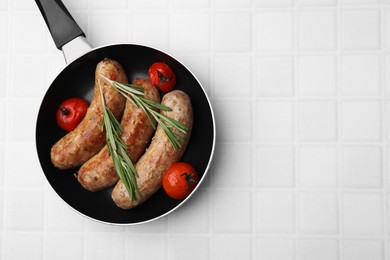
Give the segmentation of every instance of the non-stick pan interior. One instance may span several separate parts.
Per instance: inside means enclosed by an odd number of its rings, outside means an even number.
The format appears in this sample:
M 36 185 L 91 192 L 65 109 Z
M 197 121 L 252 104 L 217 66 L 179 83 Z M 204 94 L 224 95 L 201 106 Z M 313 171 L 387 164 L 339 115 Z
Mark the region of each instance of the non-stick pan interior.
M 111 192 L 112 188 L 93 193 L 85 190 L 80 185 L 74 175 L 78 168 L 64 171 L 56 168 L 52 165 L 50 158 L 50 149 L 54 143 L 66 134 L 57 125 L 55 116 L 58 105 L 64 100 L 71 97 L 82 97 L 90 101 L 92 97 L 96 65 L 105 58 L 117 60 L 124 68 L 130 81 L 137 77 L 146 78 L 148 69 L 153 62 L 164 61 L 171 66 L 177 77 L 176 89 L 180 89 L 186 92 L 191 98 L 194 111 L 194 125 L 189 143 L 186 151 L 181 160 L 192 164 L 202 179 L 209 165 L 213 152 L 215 140 L 215 134 L 213 114 L 208 99 L 196 78 L 178 61 L 158 50 L 140 45 L 124 44 L 120 45 L 111 45 L 95 49 L 68 65 L 55 79 L 45 95 L 40 108 L 36 128 L 36 142 L 39 159 L 46 178 L 57 193 L 67 204 L 82 214 L 99 221 L 117 224 L 132 224 L 144 222 L 157 218 L 169 212 L 181 203 L 170 198 L 161 190 L 142 205 L 134 209 L 128 210 L 122 210 L 115 205 L 111 198 Z

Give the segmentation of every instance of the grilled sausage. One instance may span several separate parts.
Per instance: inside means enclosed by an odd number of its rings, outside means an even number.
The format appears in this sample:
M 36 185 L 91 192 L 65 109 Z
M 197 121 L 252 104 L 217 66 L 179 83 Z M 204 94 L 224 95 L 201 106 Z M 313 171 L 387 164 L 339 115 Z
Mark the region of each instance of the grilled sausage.
M 54 144 L 51 150 L 51 160 L 54 166 L 60 169 L 68 169 L 80 166 L 89 159 L 101 150 L 105 143 L 105 132 L 102 132 L 99 127 L 102 121 L 103 115 L 103 111 L 100 88 L 100 83 L 101 85 L 106 105 L 119 120 L 125 107 L 125 98 L 118 92 L 110 86 L 110 83 L 99 77 L 99 73 L 110 79 L 123 83 L 127 83 L 127 77 L 121 65 L 115 60 L 105 59 L 97 65 L 95 73 L 95 82 L 93 99 L 84 118 L 76 128 L 67 134 Z
M 131 102 L 127 100 L 125 109 L 121 121 L 121 125 L 123 129 L 122 139 L 127 146 L 126 152 L 132 162 L 136 162 L 144 152 L 146 147 L 149 142 L 154 130 L 146 114 L 141 108 L 137 107 Z M 116 172 L 112 158 L 109 153 L 109 149 L 106 145 L 101 151 L 85 163 L 82 166 L 79 170 L 77 176 L 79 182 L 84 188 L 90 191 L 97 191 L 111 186 L 117 183 L 119 178 Z M 137 79 L 133 81 L 133 85 L 141 86 L 144 90 L 145 98 L 160 103 L 160 96 L 157 88 L 152 85 L 148 80 Z
M 163 111 L 162 113 L 167 116 L 180 122 L 188 127 L 189 129 L 186 134 L 181 133 L 175 129 L 173 131 L 184 139 L 184 141 L 181 145 L 181 147 L 175 150 L 169 140 L 162 128 L 159 125 L 149 147 L 136 164 L 135 168 L 139 176 L 137 179 L 137 184 L 139 191 L 140 198 L 131 202 L 129 195 L 122 181 L 119 180 L 112 192 L 111 196 L 116 205 L 123 209 L 129 209 L 137 206 L 142 203 L 154 194 L 161 187 L 162 181 L 162 176 L 172 163 L 179 161 L 186 148 L 191 132 L 193 121 L 193 115 L 191 101 L 187 94 L 180 90 L 176 90 L 166 94 L 162 100 L 162 104 L 171 108 L 173 110 L 169 112 Z

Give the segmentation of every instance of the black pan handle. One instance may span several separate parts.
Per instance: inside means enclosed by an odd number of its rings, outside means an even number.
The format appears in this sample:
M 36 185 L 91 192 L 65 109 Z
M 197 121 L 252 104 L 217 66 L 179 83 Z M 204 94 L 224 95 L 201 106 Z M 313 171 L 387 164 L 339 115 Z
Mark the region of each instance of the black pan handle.
M 84 32 L 80 28 L 64 5 L 60 0 L 35 0 L 46 23 L 53 39 L 57 48 L 61 50 L 63 46 L 72 40 L 79 36 L 85 36 Z

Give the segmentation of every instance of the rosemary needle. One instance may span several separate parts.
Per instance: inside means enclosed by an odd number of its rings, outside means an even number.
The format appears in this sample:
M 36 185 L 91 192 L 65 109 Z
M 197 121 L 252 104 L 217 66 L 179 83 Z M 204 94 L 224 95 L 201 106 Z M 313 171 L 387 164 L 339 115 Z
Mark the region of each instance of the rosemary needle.
M 124 84 L 111 80 L 101 74 L 99 75 L 109 82 L 110 82 L 111 86 L 113 87 L 124 96 L 137 107 L 141 108 L 146 114 L 152 126 L 156 131 L 156 124 L 152 118 L 154 118 L 158 124 L 166 134 L 173 147 L 175 150 L 182 146 L 181 145 L 184 139 L 171 130 L 172 128 L 184 134 L 188 131 L 188 127 L 184 125 L 178 121 L 168 117 L 156 111 L 155 112 L 155 108 L 165 111 L 172 111 L 171 108 L 150 100 L 144 97 L 143 88 L 132 84 Z
M 128 192 L 131 202 L 139 198 L 139 193 L 136 181 L 138 175 L 132 162 L 128 156 L 126 152 L 127 147 L 123 140 L 120 138 L 123 133 L 123 128 L 115 117 L 111 110 L 106 106 L 102 89 L 101 84 L 99 84 L 102 101 L 103 111 L 103 119 L 100 127 L 103 132 L 103 126 L 106 131 L 106 144 L 109 150 L 109 152 L 113 160 L 114 166 L 119 177 L 124 184 Z

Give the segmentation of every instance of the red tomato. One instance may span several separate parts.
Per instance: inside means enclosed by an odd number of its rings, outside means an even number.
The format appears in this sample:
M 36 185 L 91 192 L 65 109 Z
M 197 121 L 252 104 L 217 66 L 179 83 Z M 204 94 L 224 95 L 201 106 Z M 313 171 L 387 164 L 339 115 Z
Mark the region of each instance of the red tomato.
M 167 195 L 176 200 L 181 200 L 187 197 L 194 189 L 198 182 L 198 175 L 195 170 L 190 164 L 182 162 L 177 162 L 172 164 L 164 174 L 163 179 L 162 185 Z
M 171 91 L 176 83 L 176 77 L 173 71 L 166 63 L 162 62 L 156 62 L 151 65 L 148 72 L 149 79 L 152 84 L 164 92 L 168 92 Z
M 58 126 L 65 130 L 66 131 L 70 131 L 74 130 L 84 117 L 86 113 L 88 106 L 88 104 L 84 99 L 75 97 L 76 98 L 71 98 L 66 100 L 58 107 L 56 115 L 57 121 Z

